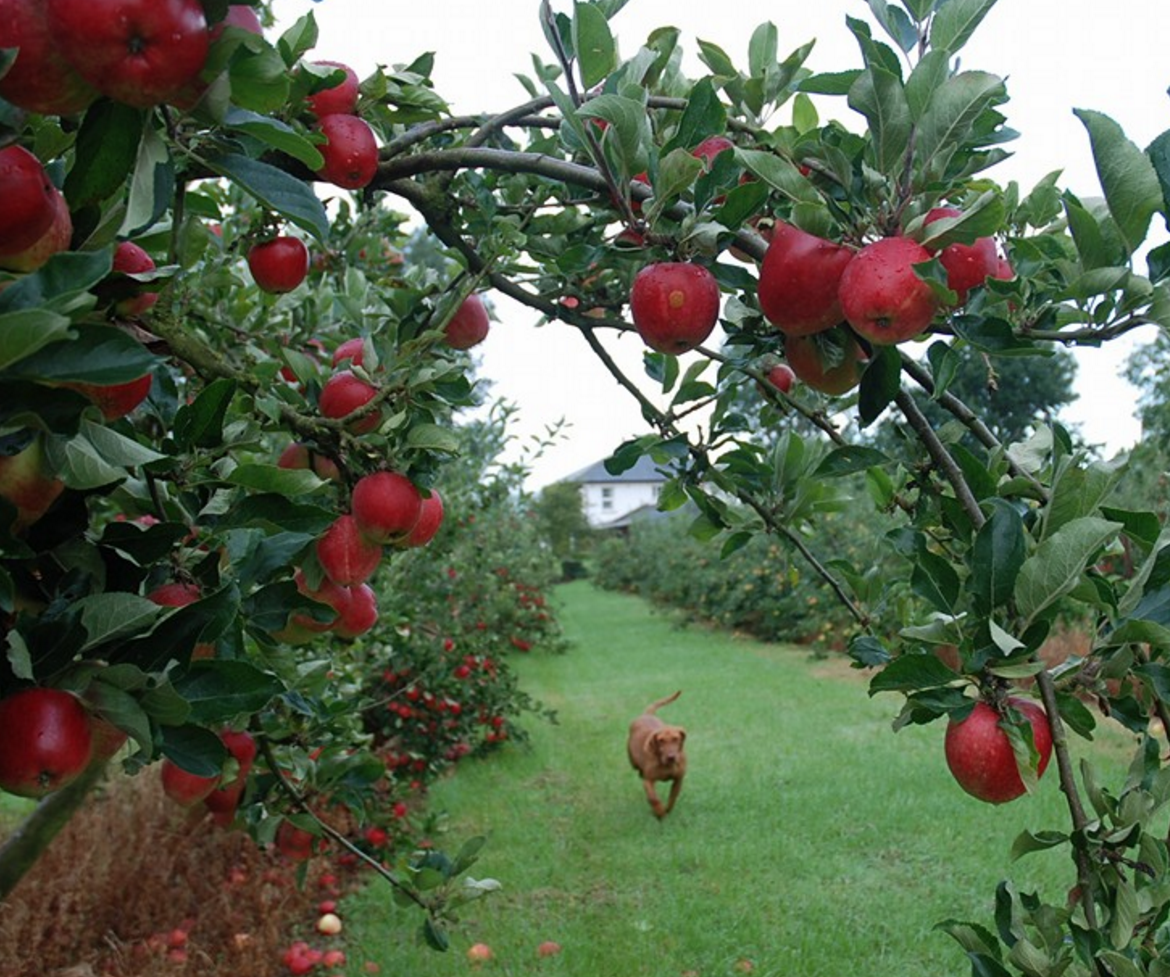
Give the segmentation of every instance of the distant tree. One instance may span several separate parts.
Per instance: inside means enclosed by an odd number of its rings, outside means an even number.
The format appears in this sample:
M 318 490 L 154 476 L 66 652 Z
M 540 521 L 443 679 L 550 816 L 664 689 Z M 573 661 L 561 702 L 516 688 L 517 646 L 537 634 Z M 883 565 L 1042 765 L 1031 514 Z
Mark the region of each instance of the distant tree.
M 1164 333 L 1159 332 L 1151 342 L 1136 348 L 1127 361 L 1124 372 L 1125 378 L 1139 390 L 1137 413 L 1142 426 L 1143 442 L 1156 443 L 1164 453 L 1170 445 L 1170 378 L 1165 369 L 1165 364 L 1170 353 L 1170 341 Z
M 579 484 L 572 482 L 558 482 L 545 487 L 534 500 L 532 508 L 538 522 L 542 536 L 547 540 L 555 556 L 561 559 L 569 559 L 579 555 L 583 548 L 588 548 L 591 530 L 584 513 Z

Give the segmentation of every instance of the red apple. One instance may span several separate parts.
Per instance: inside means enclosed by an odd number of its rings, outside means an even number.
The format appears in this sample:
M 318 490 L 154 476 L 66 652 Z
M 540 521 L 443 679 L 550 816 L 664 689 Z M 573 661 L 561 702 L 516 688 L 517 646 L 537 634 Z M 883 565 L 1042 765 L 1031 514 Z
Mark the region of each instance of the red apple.
M 45 463 L 43 441 L 37 436 L 25 447 L 14 455 L 0 455 L 0 496 L 15 507 L 17 515 L 10 528 L 12 532 L 18 533 L 37 522 L 48 510 L 64 489 L 64 484 L 53 476 Z
M 146 594 L 146 598 L 156 604 L 168 607 L 179 607 L 186 606 L 199 600 L 201 595 L 200 589 L 195 583 L 173 582 L 158 586 Z
M 493 953 L 490 947 L 486 943 L 479 942 L 470 946 L 466 952 L 467 958 L 474 963 L 481 963 L 492 959 Z
M 291 442 L 282 452 L 277 461 L 278 467 L 292 470 L 307 469 L 311 468 L 319 478 L 336 481 L 340 479 L 340 471 L 336 463 L 329 457 L 301 442 Z
M 367 538 L 376 543 L 386 543 L 409 534 L 420 518 L 422 501 L 419 491 L 407 477 L 397 472 L 381 471 L 359 479 L 352 492 L 351 509 L 358 528 Z
M 254 7 L 243 4 L 230 4 L 228 8 L 224 20 L 212 30 L 212 40 L 218 37 L 224 26 L 233 26 L 258 35 L 263 35 L 263 27 Z
M 103 94 L 115 100 L 137 107 L 150 107 L 170 100 L 196 81 L 207 59 L 210 41 L 202 4 L 197 0 L 46 0 L 48 23 L 54 41 L 81 76 Z
M 840 278 L 839 297 L 845 318 L 857 333 L 877 345 L 891 345 L 915 338 L 929 326 L 939 306 L 935 292 L 914 270 L 913 265 L 931 260 L 931 254 L 916 241 L 905 237 L 887 237 L 863 247 L 846 267 Z
M 784 393 L 790 392 L 796 378 L 796 374 L 790 365 L 782 363 L 774 366 L 767 372 L 766 377 L 770 384 Z
M 432 489 L 429 495 L 422 498 L 419 518 L 414 527 L 406 536 L 397 541 L 396 545 L 405 548 L 413 548 L 426 545 L 437 533 L 441 526 L 444 515 L 444 509 L 442 500 L 437 490 Z
M 211 792 L 204 800 L 205 807 L 217 816 L 216 821 L 221 824 L 230 824 L 233 818 L 247 783 L 247 778 L 256 756 L 257 745 L 249 732 L 226 729 L 220 732 L 220 738 L 230 755 L 237 761 L 238 771 L 234 778 Z
M 290 236 L 279 236 L 252 246 L 247 254 L 247 263 L 252 276 L 259 288 L 268 293 L 278 294 L 292 291 L 305 280 L 309 267 L 309 255 L 305 244 L 298 238 Z
M 285 820 L 279 825 L 275 838 L 276 848 L 286 857 L 293 861 L 305 861 L 312 857 L 317 839 L 312 833 L 298 827 L 291 821 Z
M 0 149 L 0 256 L 8 256 L 22 252 L 36 243 L 49 229 L 56 217 L 55 188 L 39 159 L 22 146 L 13 145 Z
M 547 957 L 556 955 L 560 953 L 562 949 L 561 945 L 554 941 L 542 941 L 537 948 L 537 955 L 540 957 Z
M 1001 726 L 1001 714 L 990 705 L 980 701 L 964 720 L 948 723 L 944 746 L 948 768 L 964 791 L 981 800 L 997 804 L 1012 800 L 1022 795 L 1026 789 L 1020 775 L 1016 757 L 1007 734 Z M 1047 716 L 1041 707 L 1032 701 L 1010 697 L 1007 705 L 1021 714 L 1031 727 L 1033 744 L 1038 756 L 1036 771 L 1037 778 L 1043 774 L 1051 757 L 1052 738 Z
M 785 353 L 788 363 L 796 377 L 808 387 L 833 396 L 839 396 L 857 387 L 861 380 L 868 358 L 852 334 L 842 327 L 808 336 L 790 336 L 785 339 Z
M 378 394 L 376 389 L 347 370 L 342 370 L 331 376 L 322 389 L 317 405 L 323 416 L 336 419 L 345 418 L 354 411 L 368 403 Z M 377 428 L 381 421 L 380 413 L 375 411 L 350 423 L 347 428 L 354 434 L 367 433 Z
M 356 638 L 370 631 L 378 621 L 378 611 L 376 595 L 372 588 L 363 583 L 346 589 L 348 598 L 344 606 L 338 608 L 338 616 L 332 627 L 333 633 L 344 639 Z
M 25 797 L 41 797 L 70 783 L 86 769 L 92 758 L 92 728 L 89 714 L 78 697 L 66 691 L 50 688 L 29 688 L 0 700 L 0 789 Z
M 476 293 L 468 296 L 445 327 L 444 335 L 447 345 L 454 349 L 465 350 L 476 346 L 487 337 L 490 327 L 490 320 L 480 297 Z
M 770 242 L 761 266 L 758 293 L 760 307 L 766 317 L 786 335 L 807 335 L 832 328 L 844 319 L 838 296 L 838 289 L 843 273 L 854 257 L 850 249 L 806 232 L 783 221 L 776 221 L 772 228 Z
M 344 586 L 353 586 L 365 582 L 379 566 L 382 555 L 382 546 L 365 538 L 352 515 L 342 515 L 335 520 L 316 543 L 316 555 L 325 573 L 334 583 Z
M 71 115 L 87 107 L 97 96 L 97 92 L 82 78 L 62 55 L 48 27 L 45 0 L 0 0 L 0 48 L 20 48 L 15 61 L 0 81 L 0 97 L 27 111 L 49 115 Z
M 340 366 L 344 362 L 348 360 L 355 366 L 363 366 L 365 340 L 364 337 L 354 337 L 341 343 L 334 352 L 332 362 L 334 367 Z
M 335 113 L 319 119 L 318 128 L 327 140 L 317 147 L 324 158 L 324 164 L 317 175 L 342 188 L 354 190 L 367 186 L 376 175 L 378 162 L 378 149 L 375 136 L 368 123 L 359 117 L 347 114 Z
M 112 271 L 129 276 L 155 270 L 156 264 L 149 254 L 140 246 L 130 241 L 120 241 L 116 248 L 113 259 Z M 158 300 L 157 293 L 147 291 L 128 298 L 121 299 L 114 307 L 117 313 L 124 316 L 141 316 L 156 304 Z
M 725 136 L 717 135 L 706 138 L 690 151 L 692 155 L 703 160 L 705 169 L 709 171 L 714 164 L 716 157 L 725 150 L 734 149 L 734 143 Z
M 160 767 L 160 774 L 163 791 L 168 798 L 185 807 L 190 807 L 206 799 L 218 787 L 220 780 L 220 775 L 202 776 L 188 772 L 169 759 L 164 759 Z
M 27 273 L 34 271 L 46 263 L 52 256 L 69 248 L 73 232 L 73 223 L 64 195 L 54 187 L 51 195 L 53 203 L 53 219 L 48 228 L 40 238 L 26 249 L 15 254 L 0 257 L 0 267 L 11 271 Z
M 143 402 L 149 395 L 153 381 L 153 374 L 146 374 L 137 379 L 123 384 L 107 385 L 100 385 L 81 383 L 64 383 L 63 386 L 83 394 L 98 406 L 104 418 L 108 421 L 116 420 L 129 414 Z
M 947 272 L 947 286 L 957 294 L 957 306 L 965 304 L 971 288 L 981 285 L 991 276 L 999 277 L 996 273 L 1000 260 L 994 239 L 982 236 L 969 245 L 956 243 L 948 246 L 939 253 L 939 261 Z M 926 214 L 924 227 L 939 219 L 961 217 L 963 213 L 955 208 L 943 207 L 933 209 Z
M 663 262 L 646 266 L 636 276 L 630 296 L 631 314 L 636 328 L 646 345 L 657 351 L 670 354 L 681 354 L 698 346 L 711 334 L 717 321 L 720 308 L 720 294 L 718 284 L 713 274 L 703 266 L 685 262 Z
M 336 61 L 324 60 L 312 62 L 313 66 L 344 70 L 345 79 L 336 85 L 321 90 L 307 97 L 308 106 L 313 115 L 319 119 L 332 114 L 355 114 L 359 94 L 359 81 L 355 71 L 347 65 Z

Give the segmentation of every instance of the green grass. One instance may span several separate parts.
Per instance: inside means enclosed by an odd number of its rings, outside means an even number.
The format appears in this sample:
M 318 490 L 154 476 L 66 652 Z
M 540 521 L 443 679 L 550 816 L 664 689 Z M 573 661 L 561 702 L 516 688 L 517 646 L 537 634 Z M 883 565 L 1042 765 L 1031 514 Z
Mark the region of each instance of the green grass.
M 505 890 L 467 909 L 444 955 L 416 945 L 419 913 L 393 907 L 388 886 L 377 881 L 345 904 L 351 974 L 375 960 L 386 974 L 455 975 L 470 971 L 463 951 L 473 942 L 488 942 L 496 956 L 481 972 L 616 977 L 735 974 L 737 961 L 752 960 L 755 975 L 905 977 L 969 972 L 959 946 L 932 927 L 947 917 L 991 924 L 995 885 L 1004 878 L 1058 901 L 1071 883 L 1071 864 L 1064 850 L 1009 861 L 1010 843 L 1022 829 L 1062 828 L 1068 821 L 1053 769 L 1036 794 L 997 808 L 971 799 L 956 786 L 944 765 L 941 724 L 892 732 L 890 723 L 900 704 L 893 696 L 867 697 L 865 677 L 836 663 L 817 662 L 803 649 L 761 644 L 699 629 L 680 630 L 635 599 L 597 591 L 584 582 L 560 589 L 562 621 L 575 646 L 566 656 L 517 659 L 525 689 L 559 713 L 560 725 L 536 724 L 530 748 L 464 767 L 432 791 L 432 808 L 448 812 L 450 832 L 437 843 L 450 851 L 475 833 L 490 839 L 471 875 L 500 879 Z M 654 820 L 625 754 L 626 726 L 644 705 L 679 688 L 684 694 L 662 716 L 687 727 L 690 771 L 677 808 L 663 823 Z M 1126 741 L 1118 734 L 1091 748 L 1108 770 L 1122 768 Z M 558 957 L 537 960 L 535 946 L 553 939 L 565 948 Z

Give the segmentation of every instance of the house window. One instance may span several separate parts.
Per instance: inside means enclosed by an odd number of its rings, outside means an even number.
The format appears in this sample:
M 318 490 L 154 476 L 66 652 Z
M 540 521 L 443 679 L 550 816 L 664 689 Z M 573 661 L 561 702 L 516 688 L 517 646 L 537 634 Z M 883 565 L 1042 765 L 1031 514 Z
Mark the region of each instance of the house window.
M 612 487 L 603 487 L 601 490 L 601 507 L 603 511 L 612 511 L 614 502 L 614 491 Z

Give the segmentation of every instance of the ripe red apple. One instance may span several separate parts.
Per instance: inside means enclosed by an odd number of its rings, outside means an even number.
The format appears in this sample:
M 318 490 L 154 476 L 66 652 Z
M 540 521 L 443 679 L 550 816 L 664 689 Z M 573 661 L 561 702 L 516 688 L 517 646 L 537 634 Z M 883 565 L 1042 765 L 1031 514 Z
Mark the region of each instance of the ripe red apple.
M 259 288 L 268 293 L 278 294 L 292 291 L 305 280 L 309 267 L 309 255 L 305 244 L 298 238 L 290 236 L 278 236 L 269 240 L 253 245 L 247 254 L 247 263 L 252 276 Z
M 295 862 L 305 861 L 312 857 L 317 839 L 312 833 L 298 827 L 291 821 L 285 820 L 279 825 L 275 838 L 276 848 L 286 857 Z
M 70 783 L 86 769 L 92 757 L 92 729 L 89 714 L 78 697 L 66 691 L 50 688 L 28 688 L 0 700 L 0 789 L 25 797 L 41 797 Z
M 49 115 L 71 115 L 84 109 L 97 97 L 97 93 L 63 57 L 49 29 L 44 0 L 0 0 L 0 48 L 19 48 L 16 60 L 0 81 L 0 97 L 27 111 Z
M 327 142 L 317 147 L 324 158 L 324 165 L 316 174 L 322 178 L 342 188 L 354 190 L 367 186 L 376 175 L 378 162 L 378 149 L 375 136 L 368 123 L 354 115 L 335 113 L 321 118 L 318 124 L 319 131 L 325 136 Z
M 490 329 L 490 321 L 485 307 L 477 293 L 468 296 L 445 327 L 444 335 L 447 345 L 454 349 L 465 350 L 476 346 L 486 338 Z
M 468 959 L 474 963 L 481 963 L 492 959 L 493 953 L 490 947 L 486 943 L 478 942 L 469 947 L 466 953 Z
M 372 588 L 363 583 L 349 588 L 340 588 L 347 591 L 348 599 L 344 605 L 338 608 L 338 616 L 332 627 L 333 633 L 344 639 L 356 638 L 370 631 L 378 620 L 378 611 L 376 595 Z
M 0 149 L 0 257 L 17 254 L 34 245 L 48 230 L 56 217 L 55 188 L 39 159 L 22 146 L 13 145 Z
M 65 197 L 60 191 L 54 188 L 51 195 L 53 202 L 53 219 L 45 233 L 35 242 L 26 249 L 15 254 L 0 257 L 0 267 L 12 271 L 26 273 L 34 271 L 44 265 L 52 256 L 69 248 L 73 232 L 73 223 Z
M 155 270 L 156 264 L 150 255 L 140 246 L 130 241 L 120 241 L 116 248 L 113 259 L 112 271 L 129 276 Z M 158 300 L 157 293 L 147 291 L 118 301 L 114 307 L 116 313 L 125 316 L 141 316 L 156 304 Z
M 934 290 L 916 274 L 912 265 L 930 260 L 931 254 L 916 241 L 905 237 L 887 237 L 863 247 L 846 267 L 840 278 L 839 297 L 845 318 L 857 333 L 877 345 L 891 345 L 915 338 L 929 326 L 939 306 Z
M 554 941 L 542 941 L 537 948 L 537 955 L 540 957 L 547 957 L 556 955 L 560 953 L 562 949 L 561 945 Z
M 950 721 L 945 736 L 945 754 L 948 767 L 963 790 L 981 800 L 997 804 L 1012 800 L 1025 793 L 1026 788 L 1020 776 L 1015 754 L 1007 735 L 1000 725 L 1001 717 L 995 708 L 981 700 L 961 722 Z M 1046 714 L 1040 706 L 1030 700 L 1011 698 L 1007 703 L 1025 718 L 1031 727 L 1033 743 L 1038 756 L 1036 772 L 1038 777 L 1043 774 L 1051 757 L 1052 745 L 1051 731 Z
M 714 164 L 716 157 L 721 153 L 730 149 L 734 149 L 734 143 L 725 136 L 717 135 L 708 137 L 691 150 L 692 155 L 703 160 L 705 169 L 709 171 Z
M 790 392 L 797 376 L 791 366 L 784 363 L 780 363 L 770 369 L 766 375 L 768 382 L 777 389 L 785 393 Z
M 833 396 L 839 396 L 857 387 L 861 380 L 868 358 L 854 337 L 844 329 L 840 327 L 832 331 L 806 336 L 790 336 L 785 341 L 785 354 L 794 374 L 808 387 Z
M 153 374 L 147 374 L 127 383 L 111 385 L 100 385 L 81 383 L 64 383 L 62 386 L 75 390 L 89 398 L 100 410 L 104 418 L 108 421 L 116 420 L 129 414 L 143 402 L 149 395 L 153 381 Z
M 413 548 L 426 545 L 437 533 L 441 526 L 444 515 L 444 509 L 442 500 L 437 490 L 431 488 L 430 495 L 422 498 L 419 518 L 414 527 L 405 537 L 397 541 L 396 545 L 405 548 Z
M 146 598 L 156 604 L 168 607 L 179 607 L 186 606 L 199 600 L 201 595 L 200 589 L 195 583 L 177 582 L 173 582 L 160 585 L 146 594 Z
M 961 306 L 966 303 L 970 289 L 983 284 L 988 277 L 995 276 L 1000 260 L 994 239 L 982 236 L 969 245 L 956 243 L 948 246 L 939 253 L 939 261 L 947 272 L 947 286 L 957 294 L 957 305 Z M 926 214 L 924 226 L 940 219 L 962 216 L 962 212 L 956 208 L 942 207 L 933 209 Z
M 312 449 L 306 444 L 302 442 L 291 442 L 282 452 L 277 461 L 278 467 L 293 470 L 307 469 L 311 468 L 319 478 L 336 481 L 340 479 L 340 471 L 335 461 L 320 452 Z
M 219 775 L 209 776 L 201 776 L 188 772 L 169 759 L 164 759 L 160 767 L 160 776 L 163 790 L 168 798 L 185 807 L 191 807 L 207 798 L 218 787 L 220 779 Z
M 826 330 L 840 323 L 844 317 L 838 295 L 838 289 L 843 273 L 855 255 L 850 249 L 806 232 L 784 221 L 776 221 L 772 228 L 770 242 L 761 266 L 758 293 L 760 307 L 766 317 L 786 335 L 806 335 Z
M 312 62 L 314 66 L 340 69 L 345 72 L 345 80 L 332 87 L 323 89 L 307 97 L 307 102 L 311 113 L 319 119 L 332 114 L 355 114 L 359 94 L 359 81 L 355 71 L 347 65 L 336 61 L 324 60 Z
M 316 542 L 316 555 L 325 573 L 334 583 L 344 586 L 353 586 L 364 582 L 374 573 L 381 561 L 382 546 L 367 539 L 361 532 L 353 516 L 347 514 L 338 517 Z
M 373 542 L 386 543 L 409 534 L 420 518 L 422 506 L 421 494 L 408 477 L 396 472 L 382 471 L 360 478 L 352 491 L 351 510 L 360 532 Z
M 353 337 L 341 343 L 334 352 L 332 360 L 333 366 L 337 367 L 347 360 L 355 366 L 363 366 L 365 340 L 364 337 Z
M 54 41 L 81 76 L 103 94 L 115 100 L 137 107 L 150 107 L 182 95 L 184 89 L 195 83 L 206 62 L 211 38 L 200 0 L 46 0 L 48 23 Z
M 258 35 L 263 35 L 263 27 L 254 7 L 244 4 L 230 4 L 228 8 L 224 20 L 212 30 L 212 40 L 219 36 L 224 26 L 233 26 Z
M 347 370 L 341 370 L 331 376 L 322 389 L 317 405 L 323 416 L 336 419 L 344 418 L 354 411 L 368 403 L 378 394 L 376 389 Z M 377 428 L 381 421 L 380 413 L 375 412 L 353 421 L 348 425 L 348 429 L 355 434 L 367 433 Z
M 247 783 L 247 778 L 256 756 L 257 745 L 249 732 L 226 729 L 220 732 L 220 738 L 230 755 L 237 761 L 238 769 L 236 776 L 210 793 L 203 801 L 205 807 L 213 813 L 220 824 L 230 824 L 233 818 Z
M 10 528 L 12 532 L 18 533 L 37 522 L 48 510 L 64 489 L 64 484 L 49 471 L 45 460 L 43 443 L 40 437 L 36 437 L 25 447 L 14 455 L 0 455 L 0 496 L 15 507 L 17 515 Z
M 657 351 L 670 354 L 681 354 L 698 346 L 711 334 L 717 321 L 720 308 L 720 291 L 714 275 L 705 267 L 687 262 L 663 262 L 646 266 L 636 276 L 630 296 L 631 313 L 636 328 L 646 345 Z

